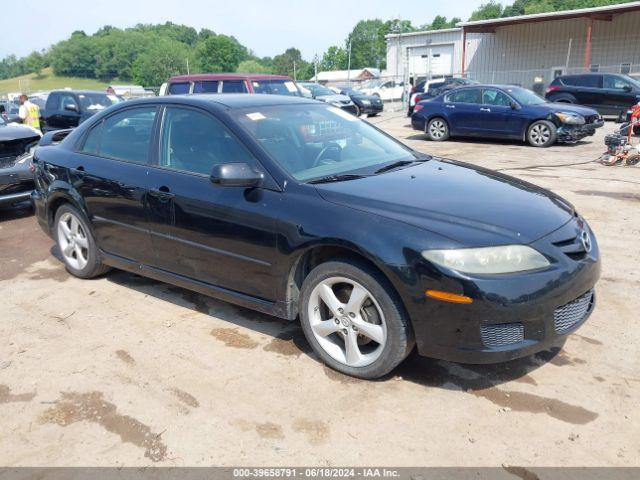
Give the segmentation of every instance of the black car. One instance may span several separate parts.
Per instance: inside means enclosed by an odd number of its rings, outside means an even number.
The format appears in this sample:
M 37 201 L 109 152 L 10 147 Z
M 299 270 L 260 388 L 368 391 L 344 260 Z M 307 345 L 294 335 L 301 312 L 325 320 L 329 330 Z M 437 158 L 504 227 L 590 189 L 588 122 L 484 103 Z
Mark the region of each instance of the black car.
M 48 95 L 44 109 L 41 109 L 41 128 L 46 131 L 74 128 L 95 114 L 106 108 L 123 101 L 115 95 L 104 92 L 87 90 L 59 90 L 50 92 Z
M 407 116 L 412 116 L 416 104 L 423 100 L 436 97 L 447 91 L 463 86 L 474 85 L 478 84 L 479 82 L 463 77 L 450 77 L 446 78 L 420 82 L 412 91 L 409 100 Z
M 377 115 L 383 111 L 383 102 L 378 96 L 366 95 L 359 91 L 349 88 L 345 88 L 339 92 L 343 95 L 349 96 L 358 109 L 356 115 L 359 116 L 365 113 L 369 118 Z
M 630 107 L 640 102 L 640 82 L 628 76 L 620 74 L 596 73 L 575 74 L 556 77 L 546 90 L 546 98 L 552 102 L 578 104 L 594 108 L 602 115 L 614 115 L 620 119 L 624 118 Z
M 31 168 L 31 158 L 34 150 L 40 140 L 41 134 L 36 130 L 30 127 L 21 125 L 10 125 L 0 114 L 0 206 L 12 205 L 29 199 L 34 187 L 34 177 Z
M 450 360 L 477 363 L 506 361 L 558 345 L 588 317 L 595 307 L 594 287 L 600 272 L 599 250 L 593 232 L 571 204 L 556 195 L 531 184 L 489 170 L 416 152 L 369 124 L 331 105 L 295 97 L 232 94 L 224 96 L 175 96 L 136 100 L 109 108 L 72 131 L 58 146 L 48 146 L 51 133 L 44 137 L 34 159 L 37 187 L 33 195 L 38 222 L 55 239 L 70 274 L 89 279 L 114 267 L 161 280 L 286 319 L 300 319 L 306 337 L 318 356 L 333 368 L 357 377 L 376 378 L 394 369 L 416 346 L 419 354 Z

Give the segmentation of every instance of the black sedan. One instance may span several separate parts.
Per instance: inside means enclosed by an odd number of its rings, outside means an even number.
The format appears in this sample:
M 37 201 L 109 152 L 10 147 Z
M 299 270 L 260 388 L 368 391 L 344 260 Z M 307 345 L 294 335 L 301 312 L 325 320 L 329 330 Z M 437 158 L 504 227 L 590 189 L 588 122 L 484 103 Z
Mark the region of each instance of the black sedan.
M 39 141 L 41 136 L 40 132 L 30 127 L 6 122 L 4 118 L 0 115 L 0 205 L 12 205 L 29 199 L 34 187 L 34 181 L 31 162 L 33 152 Z
M 250 95 L 163 97 L 129 102 L 106 109 L 75 129 L 58 145 L 51 147 L 48 133 L 34 155 L 37 188 L 33 195 L 38 222 L 56 241 L 69 273 L 82 278 L 95 277 L 114 267 L 168 282 L 269 314 L 293 320 L 299 318 L 310 345 L 324 362 L 343 373 L 364 378 L 377 378 L 391 371 L 416 347 L 421 355 L 463 362 L 482 363 L 510 360 L 558 345 L 590 315 L 595 305 L 594 287 L 600 272 L 598 244 L 586 221 L 561 197 L 528 183 L 489 170 L 421 154 L 338 108 L 303 98 Z
M 384 107 L 382 101 L 379 96 L 367 95 L 357 90 L 346 88 L 348 89 L 342 89 L 340 93 L 343 95 L 349 96 L 358 109 L 357 116 L 365 114 L 369 117 L 375 116 L 382 112 Z

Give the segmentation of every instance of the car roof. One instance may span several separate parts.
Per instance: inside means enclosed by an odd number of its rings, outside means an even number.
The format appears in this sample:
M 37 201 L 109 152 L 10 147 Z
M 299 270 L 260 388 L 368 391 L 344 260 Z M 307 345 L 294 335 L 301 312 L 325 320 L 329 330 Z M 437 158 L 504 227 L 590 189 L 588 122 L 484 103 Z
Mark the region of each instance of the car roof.
M 126 107 L 134 105 L 142 105 L 151 103 L 172 104 L 178 104 L 198 106 L 215 106 L 230 109 L 256 108 L 263 107 L 285 105 L 308 104 L 317 104 L 322 105 L 323 103 L 315 100 L 294 96 L 277 95 L 269 94 L 248 94 L 208 94 L 186 95 L 174 95 L 159 97 L 154 97 L 132 100 L 118 104 L 118 105 Z
M 263 74 L 249 74 L 227 73 L 207 73 L 209 74 L 204 74 L 182 75 L 174 76 L 169 79 L 169 82 L 206 81 L 207 80 L 291 80 L 290 77 L 281 75 Z
M 50 92 L 48 92 L 48 94 L 55 93 L 65 93 L 86 94 L 96 94 L 96 93 L 108 95 L 108 92 L 100 90 L 86 90 L 64 89 L 59 89 L 57 90 L 53 90 Z

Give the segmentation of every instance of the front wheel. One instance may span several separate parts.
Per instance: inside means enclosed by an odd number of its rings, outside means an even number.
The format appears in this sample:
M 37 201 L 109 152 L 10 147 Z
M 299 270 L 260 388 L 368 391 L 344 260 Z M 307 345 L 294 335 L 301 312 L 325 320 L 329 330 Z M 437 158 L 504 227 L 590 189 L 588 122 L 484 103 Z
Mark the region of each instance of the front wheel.
M 428 138 L 433 141 L 444 141 L 448 139 L 450 135 L 449 131 L 449 127 L 447 123 L 444 119 L 440 118 L 434 118 L 428 122 L 425 129 Z
M 87 221 L 82 213 L 71 205 L 63 205 L 56 212 L 54 225 L 56 241 L 67 270 L 73 275 L 80 278 L 92 278 L 105 273 L 109 268 L 101 263 L 96 245 Z
M 375 269 L 359 262 L 342 260 L 324 263 L 315 268 L 306 278 L 301 289 L 300 314 L 303 330 L 308 341 L 318 356 L 330 367 L 348 375 L 366 379 L 376 379 L 390 372 L 408 355 L 413 346 L 413 336 L 402 305 L 393 293 L 387 281 Z
M 557 128 L 553 123 L 545 120 L 541 120 L 533 123 L 529 128 L 527 132 L 527 140 L 529 144 L 535 147 L 545 148 L 554 144 L 557 139 Z

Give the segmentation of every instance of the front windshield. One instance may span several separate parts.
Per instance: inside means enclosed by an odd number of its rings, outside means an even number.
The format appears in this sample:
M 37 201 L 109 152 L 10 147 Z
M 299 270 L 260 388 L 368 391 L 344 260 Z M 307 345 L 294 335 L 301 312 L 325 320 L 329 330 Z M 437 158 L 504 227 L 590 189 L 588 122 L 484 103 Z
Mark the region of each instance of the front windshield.
M 120 98 L 115 95 L 110 94 L 94 93 L 83 93 L 77 95 L 81 104 L 82 110 L 101 110 L 111 106 L 122 101 Z
M 244 109 L 235 112 L 235 118 L 264 148 L 275 160 L 297 180 L 307 181 L 329 176 L 344 174 L 370 174 L 382 166 L 399 161 L 413 161 L 417 158 L 410 149 L 387 136 L 369 124 L 337 108 L 311 104 L 281 106 L 265 107 L 249 110 Z
M 509 87 L 504 89 L 519 103 L 524 106 L 538 105 L 546 103 L 548 101 L 533 92 L 529 90 L 523 88 L 517 87 Z
M 269 79 L 265 80 L 255 80 L 251 82 L 255 93 L 272 94 L 290 96 L 296 96 L 300 97 L 301 95 L 295 83 L 291 80 L 279 79 Z
M 312 84 L 314 83 L 310 84 L 303 84 L 304 87 L 311 91 L 314 96 L 320 96 L 335 95 L 335 92 L 325 87 L 318 84 Z

